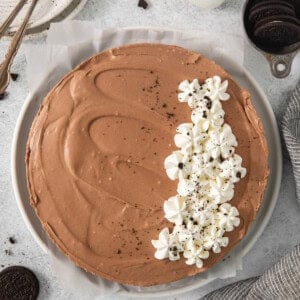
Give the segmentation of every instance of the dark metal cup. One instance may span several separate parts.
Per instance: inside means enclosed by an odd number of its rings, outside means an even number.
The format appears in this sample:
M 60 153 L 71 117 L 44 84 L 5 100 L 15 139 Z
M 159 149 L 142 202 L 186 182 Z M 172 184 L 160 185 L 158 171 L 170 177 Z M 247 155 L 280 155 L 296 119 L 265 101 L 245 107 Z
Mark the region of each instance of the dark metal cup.
M 263 54 L 270 64 L 272 74 L 278 78 L 283 78 L 287 77 L 290 73 L 293 60 L 300 48 L 300 42 L 294 44 L 289 46 L 280 48 L 275 50 L 271 50 L 261 46 L 256 43 L 251 37 L 249 23 L 248 19 L 249 11 L 254 1 L 252 0 L 247 0 L 244 5 L 243 10 L 243 24 L 247 39 L 250 44 L 258 51 Z

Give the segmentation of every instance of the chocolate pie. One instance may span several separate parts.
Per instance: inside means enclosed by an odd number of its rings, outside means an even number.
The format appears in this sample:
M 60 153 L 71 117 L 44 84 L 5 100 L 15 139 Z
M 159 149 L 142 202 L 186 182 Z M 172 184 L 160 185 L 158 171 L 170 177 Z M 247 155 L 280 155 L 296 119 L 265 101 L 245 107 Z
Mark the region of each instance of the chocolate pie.
M 31 203 L 45 231 L 56 246 L 79 267 L 95 275 L 122 283 L 145 286 L 167 283 L 203 272 L 217 263 L 245 236 L 261 205 L 268 178 L 268 148 L 262 124 L 252 104 L 249 92 L 240 87 L 222 67 L 200 54 L 176 46 L 152 44 L 136 44 L 109 50 L 93 56 L 70 72 L 51 90 L 42 103 L 33 122 L 28 139 L 26 155 L 27 177 Z M 229 82 L 227 92 L 231 99 L 223 103 L 226 123 L 230 125 L 237 139 L 236 153 L 243 158 L 243 165 L 247 170 L 247 176 L 236 184 L 234 196 L 230 203 L 239 209 L 241 223 L 235 230 L 226 233 L 230 243 L 219 253 L 212 253 L 201 268 L 187 265 L 183 258 L 177 261 L 157 260 L 154 256 L 155 250 L 151 243 L 163 228 L 172 228 L 172 224 L 164 218 L 163 202 L 176 193 L 177 182 L 169 180 L 164 169 L 164 160 L 176 147 L 173 140 L 177 126 L 190 121 L 191 111 L 188 106 L 178 101 L 178 86 L 181 81 L 197 79 L 201 82 L 216 75 Z

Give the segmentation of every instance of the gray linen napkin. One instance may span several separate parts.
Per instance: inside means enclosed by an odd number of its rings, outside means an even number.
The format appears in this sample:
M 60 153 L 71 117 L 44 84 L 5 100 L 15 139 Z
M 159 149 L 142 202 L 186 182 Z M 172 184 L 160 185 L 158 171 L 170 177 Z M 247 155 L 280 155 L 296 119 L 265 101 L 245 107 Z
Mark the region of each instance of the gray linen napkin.
M 293 167 L 293 171 L 295 179 L 296 184 L 297 196 L 300 204 L 300 80 L 288 104 L 287 109 L 283 118 L 282 129 L 287 148 L 290 156 Z
M 293 251 L 282 258 L 272 267 L 259 277 L 255 277 L 226 286 L 203 297 L 202 300 L 276 300 L 285 300 L 300 299 L 300 245 L 298 245 L 292 250 Z
M 263 274 L 263 275 L 234 283 L 217 290 L 203 297 L 202 300 L 254 300 L 258 299 L 263 300 L 270 300 L 277 299 L 281 300 L 300 299 L 300 244 L 294 248 L 292 252 L 286 255 L 282 258 L 272 267 Z M 297 192 L 298 201 L 300 202 L 300 80 L 292 95 L 283 118 L 282 127 L 283 134 L 293 167 L 293 171 L 295 179 Z

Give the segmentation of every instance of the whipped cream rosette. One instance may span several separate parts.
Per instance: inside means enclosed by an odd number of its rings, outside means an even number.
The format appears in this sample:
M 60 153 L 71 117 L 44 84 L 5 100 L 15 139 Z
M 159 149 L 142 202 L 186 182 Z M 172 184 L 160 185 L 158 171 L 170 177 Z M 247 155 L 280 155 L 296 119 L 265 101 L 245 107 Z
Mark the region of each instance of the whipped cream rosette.
M 246 169 L 242 167 L 242 158 L 234 152 L 238 144 L 236 138 L 229 125 L 223 122 L 225 113 L 220 102 L 230 100 L 230 96 L 227 92 L 228 81 L 222 81 L 218 75 L 208 79 L 201 85 L 197 79 L 191 81 L 185 80 L 179 84 L 180 92 L 177 99 L 181 102 L 186 102 L 192 110 L 191 115 L 192 122 L 178 125 L 174 139 L 175 144 L 179 149 L 166 158 L 164 165 L 168 177 L 172 180 L 178 180 L 177 195 L 171 197 L 164 202 L 165 219 L 174 224 L 172 232 L 166 227 L 160 232 L 158 240 L 153 240 L 152 244 L 156 248 L 155 257 L 159 259 L 179 260 L 182 255 L 188 265 L 195 265 L 199 268 L 203 268 L 203 261 L 209 257 L 209 252 L 220 253 L 222 248 L 228 246 L 229 238 L 223 235 L 227 232 L 231 231 L 240 224 L 239 213 L 236 207 L 232 206 L 229 202 L 234 197 L 234 185 L 246 176 Z

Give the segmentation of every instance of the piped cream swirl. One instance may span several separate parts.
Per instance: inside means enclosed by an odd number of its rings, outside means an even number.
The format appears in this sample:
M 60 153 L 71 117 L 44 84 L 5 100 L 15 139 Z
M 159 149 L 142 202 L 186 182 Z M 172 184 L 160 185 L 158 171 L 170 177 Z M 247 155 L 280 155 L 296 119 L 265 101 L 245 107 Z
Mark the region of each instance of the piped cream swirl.
M 203 268 L 203 259 L 209 258 L 209 251 L 220 253 L 222 247 L 227 247 L 230 238 L 224 236 L 225 232 L 232 231 L 240 225 L 239 212 L 237 208 L 228 203 L 234 196 L 234 184 L 246 176 L 246 170 L 242 165 L 242 158 L 234 152 L 238 144 L 229 124 L 224 123 L 224 113 L 221 102 L 231 99 L 227 91 L 228 81 L 221 82 L 219 75 L 208 79 L 202 84 L 196 79 L 190 82 L 186 80 L 180 83 L 179 88 L 181 92 L 178 96 L 179 102 L 186 102 L 192 109 L 191 118 L 193 123 L 183 123 L 178 126 L 174 140 L 175 144 L 180 150 L 175 151 L 165 159 L 164 165 L 168 177 L 172 180 L 178 179 L 177 195 L 170 198 L 164 202 L 165 218 L 175 225 L 171 233 L 167 227 L 160 232 L 158 240 L 153 240 L 152 244 L 156 249 L 155 256 L 158 260 L 168 258 L 172 261 L 180 259 L 181 253 L 186 259 L 186 264 L 195 265 L 199 268 Z

